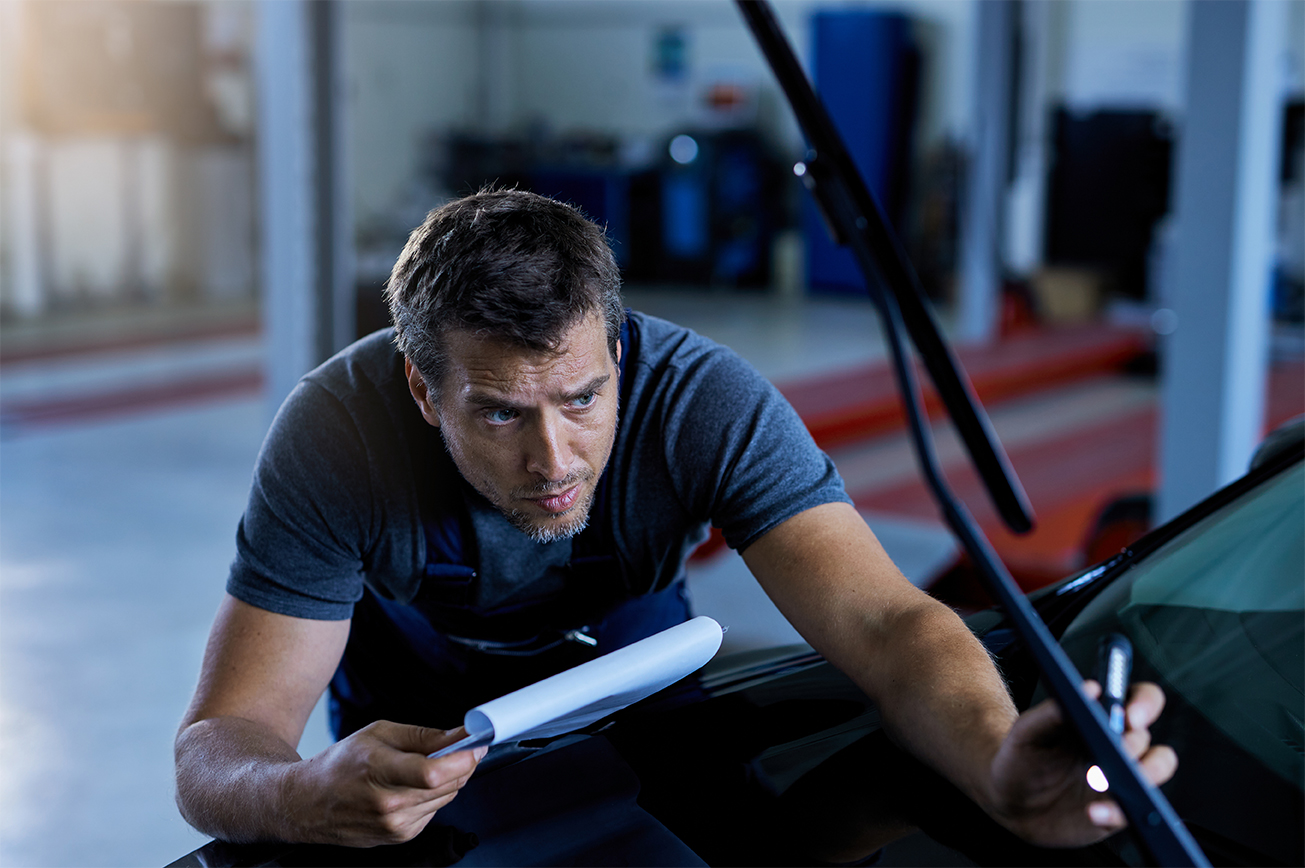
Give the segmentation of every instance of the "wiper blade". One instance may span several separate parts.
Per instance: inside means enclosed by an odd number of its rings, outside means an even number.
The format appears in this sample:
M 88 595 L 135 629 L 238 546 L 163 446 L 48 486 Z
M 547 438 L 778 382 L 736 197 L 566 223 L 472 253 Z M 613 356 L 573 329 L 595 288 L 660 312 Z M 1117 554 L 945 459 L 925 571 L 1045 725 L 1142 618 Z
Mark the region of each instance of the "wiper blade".
M 898 305 L 903 321 L 942 400 L 996 508 L 1009 528 L 1019 534 L 1033 527 L 1032 510 L 1005 453 L 949 345 L 945 342 L 929 307 L 924 302 L 924 291 L 903 247 L 859 173 L 822 103 L 815 95 L 767 3 L 737 2 L 780 84 L 812 149 L 800 167 L 803 182 L 812 193 L 838 243 L 851 247 L 873 297 L 880 295 L 874 275 L 879 274 Z
M 804 73 L 766 0 L 735 0 L 785 94 L 815 155 L 801 164 L 804 183 L 812 193 L 838 241 L 851 247 L 881 316 L 920 468 L 947 521 L 1033 656 L 1054 697 L 1109 780 L 1111 796 L 1117 800 L 1149 855 L 1159 865 L 1206 865 L 1210 864 L 1163 794 L 1147 781 L 1110 728 L 1102 709 L 1083 692 L 1081 677 L 997 556 L 965 506 L 952 494 L 941 472 L 924 419 L 918 383 L 907 356 L 901 332 L 909 332 L 1004 521 L 1017 532 L 1032 525 L 1031 508 L 956 359 L 935 325 L 909 260 L 855 166 L 829 116 Z M 878 291 L 877 274 L 890 291 Z

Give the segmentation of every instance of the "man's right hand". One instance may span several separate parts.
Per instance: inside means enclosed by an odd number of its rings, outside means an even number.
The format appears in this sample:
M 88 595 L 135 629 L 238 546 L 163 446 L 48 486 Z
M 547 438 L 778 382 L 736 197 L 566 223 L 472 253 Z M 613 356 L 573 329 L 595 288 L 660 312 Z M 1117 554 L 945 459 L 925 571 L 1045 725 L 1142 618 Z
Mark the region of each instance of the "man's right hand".
M 360 730 L 313 757 L 294 764 L 283 792 L 287 817 L 299 829 L 296 838 L 359 847 L 399 843 L 417 836 L 434 813 L 453 799 L 475 769 L 487 748 L 459 752 L 436 760 L 426 756 L 465 736 L 463 728 L 447 731 L 379 721 Z
M 320 621 L 277 615 L 226 596 L 215 620 L 195 696 L 182 721 L 176 742 L 177 798 L 182 815 L 199 830 L 228 842 L 281 841 L 367 846 L 408 840 L 420 832 L 435 811 L 450 801 L 467 780 L 483 753 L 459 752 L 435 761 L 426 756 L 460 738 L 462 730 L 445 731 L 379 721 L 306 760 L 296 752 L 306 721 L 337 668 L 349 634 L 349 621 Z

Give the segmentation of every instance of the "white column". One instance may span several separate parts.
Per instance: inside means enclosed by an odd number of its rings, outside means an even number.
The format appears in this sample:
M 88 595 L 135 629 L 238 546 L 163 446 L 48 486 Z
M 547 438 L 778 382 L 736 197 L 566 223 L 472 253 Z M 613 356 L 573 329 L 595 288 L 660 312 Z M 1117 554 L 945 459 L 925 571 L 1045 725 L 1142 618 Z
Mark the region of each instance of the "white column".
M 43 216 L 41 196 L 44 161 L 41 141 L 33 133 L 21 128 L 18 103 L 18 38 L 22 30 L 23 5 L 15 3 L 0 3 L 0 162 L 0 246 L 4 253 L 4 271 L 0 275 L 0 299 L 18 317 L 37 317 L 45 308 L 42 261 L 43 240 L 41 231 Z
M 5 182 L 1 195 L 6 236 L 5 301 L 19 317 L 34 317 L 42 313 L 47 305 L 43 281 L 41 228 L 43 224 L 39 180 L 44 167 L 39 141 L 31 133 L 13 132 L 4 140 Z
M 258 148 L 263 308 L 268 404 L 274 412 L 299 378 L 353 338 L 352 229 L 343 169 L 344 160 L 338 4 L 305 0 L 265 0 L 260 6 L 257 64 L 259 107 Z
M 1166 521 L 1244 472 L 1264 425 L 1269 292 L 1283 92 L 1281 70 L 1287 6 L 1279 0 L 1204 0 L 1190 4 L 1185 107 L 1177 148 L 1175 199 L 1176 235 L 1167 296 L 1176 315 L 1177 330 L 1161 344 L 1161 418 L 1158 453 L 1161 478 L 1157 504 L 1157 520 Z
M 1018 19 L 1022 64 L 1018 86 L 1018 119 L 1015 142 L 1009 143 L 1015 154 L 1015 171 L 1006 196 L 1003 247 L 1005 264 L 1014 275 L 1029 276 L 1042 265 L 1045 242 L 1045 205 L 1050 146 L 1048 124 L 1050 105 L 1059 94 L 1064 47 L 1066 4 L 1060 0 L 1039 0 L 1019 4 Z
M 955 337 L 962 342 L 985 342 L 995 337 L 999 316 L 1002 269 L 1000 227 L 1003 221 L 1009 131 L 1011 55 L 1015 8 L 1011 0 L 986 0 L 975 5 L 974 97 L 972 106 L 969 177 L 962 214 L 959 287 L 956 309 Z
M 257 53 L 258 133 L 263 331 L 265 344 L 266 398 L 273 413 L 301 375 L 317 364 L 316 341 L 313 169 L 309 30 L 306 0 L 264 0 L 259 9 Z
M 310 7 L 313 25 L 315 145 L 317 156 L 316 185 L 320 259 L 323 263 L 318 282 L 318 294 L 322 301 L 323 312 L 318 339 L 318 355 L 324 360 L 356 339 L 356 285 L 352 195 L 347 123 L 348 84 L 346 79 L 342 30 L 344 21 L 343 4 L 337 0 L 318 0 Z

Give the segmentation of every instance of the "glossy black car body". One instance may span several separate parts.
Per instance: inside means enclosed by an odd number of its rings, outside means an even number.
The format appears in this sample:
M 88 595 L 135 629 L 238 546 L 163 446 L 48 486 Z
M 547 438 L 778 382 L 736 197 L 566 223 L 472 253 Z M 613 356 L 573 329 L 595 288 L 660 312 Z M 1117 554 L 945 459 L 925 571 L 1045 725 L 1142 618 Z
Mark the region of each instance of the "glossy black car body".
M 1082 850 L 1039 850 L 1007 834 L 941 778 L 895 747 L 881 732 L 875 707 L 847 678 L 801 645 L 714 660 L 702 673 L 601 723 L 593 732 L 495 750 L 460 795 L 411 843 L 371 850 L 319 847 L 209 845 L 178 861 L 178 865 L 325 864 L 599 865 L 644 864 L 796 865 L 856 863 L 886 842 L 919 828 L 962 858 L 981 864 L 1140 864 L 1144 860 L 1128 832 Z M 1114 629 L 1130 635 L 1136 651 L 1134 676 L 1160 682 L 1169 700 L 1154 737 L 1178 750 L 1181 769 L 1163 790 L 1213 864 L 1305 865 L 1303 684 L 1305 673 L 1305 469 L 1299 428 L 1262 454 L 1252 472 L 1106 562 L 1038 593 L 1035 607 L 1080 670 L 1089 673 L 1099 635 Z M 1041 699 L 1038 673 L 999 612 L 989 610 L 968 621 L 996 657 L 1021 709 Z

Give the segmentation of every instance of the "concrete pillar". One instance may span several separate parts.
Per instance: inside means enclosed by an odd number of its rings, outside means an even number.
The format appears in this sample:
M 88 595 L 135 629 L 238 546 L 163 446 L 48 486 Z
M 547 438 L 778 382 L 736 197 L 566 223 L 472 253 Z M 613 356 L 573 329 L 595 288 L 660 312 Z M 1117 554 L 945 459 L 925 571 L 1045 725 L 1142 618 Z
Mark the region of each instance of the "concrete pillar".
M 962 216 L 958 295 L 956 307 L 955 337 L 962 342 L 985 342 L 995 337 L 999 319 L 1002 272 L 1000 228 L 1005 218 L 1004 198 L 1007 179 L 1010 141 L 1012 50 L 1016 11 L 1013 0 L 986 0 L 975 5 L 974 97 L 972 106 L 969 174 Z
M 347 110 L 348 94 L 343 36 L 344 10 L 342 0 L 318 0 L 310 5 L 314 67 L 313 92 L 314 138 L 318 157 L 315 163 L 315 186 L 318 212 L 317 241 L 320 258 L 324 265 L 317 282 L 318 297 L 322 299 L 317 353 L 323 361 L 357 339 L 356 310 L 356 277 L 351 162 L 348 144 Z
M 24 7 L 16 3 L 0 3 L 0 265 L 0 300 L 11 314 L 20 317 L 39 317 L 46 305 L 43 277 L 43 237 L 42 182 L 45 170 L 41 141 L 21 124 L 18 102 L 19 45 Z
M 20 317 L 37 317 L 45 310 L 47 300 L 44 285 L 41 229 L 43 225 L 40 181 L 44 173 L 44 162 L 39 141 L 28 132 L 11 132 L 3 141 L 4 183 L 0 190 L 0 211 L 5 233 L 5 271 L 2 276 L 5 287 L 0 297 L 13 313 Z
M 1014 174 L 1006 197 L 1003 245 L 1005 266 L 1015 275 L 1027 277 L 1042 265 L 1045 242 L 1045 204 L 1051 148 L 1049 124 L 1049 107 L 1060 94 L 1066 24 L 1067 4 L 1058 0 L 1026 0 L 1017 7 L 1020 62 L 1018 72 L 1018 121 L 1015 126 L 1016 138 L 1010 144 L 1013 154 Z
M 339 3 L 304 0 L 264 0 L 260 7 L 257 65 L 259 104 L 258 152 L 261 234 L 263 318 L 266 352 L 266 397 L 273 413 L 300 377 L 353 339 L 353 308 L 352 227 L 345 170 Z
M 1268 336 L 1268 295 L 1271 272 L 1282 104 L 1281 68 L 1287 5 L 1279 0 L 1201 0 L 1190 5 L 1184 113 L 1177 148 L 1175 199 L 1176 234 L 1167 297 L 1176 316 L 1177 329 L 1162 342 L 1161 410 L 1157 520 L 1166 521 L 1244 472 L 1263 430 Z

